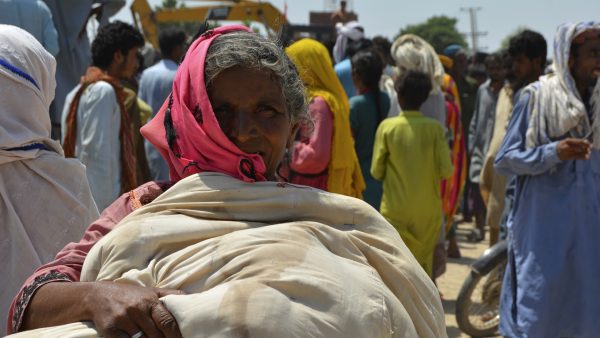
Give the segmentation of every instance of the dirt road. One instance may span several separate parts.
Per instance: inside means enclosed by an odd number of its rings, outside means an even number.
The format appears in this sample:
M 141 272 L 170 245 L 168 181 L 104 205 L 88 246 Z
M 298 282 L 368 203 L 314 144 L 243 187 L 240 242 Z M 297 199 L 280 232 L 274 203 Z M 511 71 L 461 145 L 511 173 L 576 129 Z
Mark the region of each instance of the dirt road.
M 472 224 L 463 223 L 459 225 L 458 237 L 462 258 L 458 259 L 448 259 L 447 270 L 445 274 L 438 278 L 437 282 L 444 299 L 443 304 L 446 316 L 447 331 L 449 338 L 468 338 L 469 336 L 461 332 L 456 323 L 455 316 L 455 301 L 463 282 L 468 274 L 470 264 L 482 254 L 484 250 L 488 248 L 489 242 L 487 235 L 485 240 L 477 243 L 469 242 L 464 234 L 474 227 Z

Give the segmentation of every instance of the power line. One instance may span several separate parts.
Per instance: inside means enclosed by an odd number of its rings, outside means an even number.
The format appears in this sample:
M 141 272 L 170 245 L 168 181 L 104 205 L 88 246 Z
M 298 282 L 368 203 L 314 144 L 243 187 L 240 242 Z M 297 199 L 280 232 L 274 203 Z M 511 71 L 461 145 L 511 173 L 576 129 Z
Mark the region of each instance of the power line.
M 477 53 L 480 49 L 479 42 L 479 37 L 487 35 L 487 32 L 478 31 L 477 22 L 477 18 L 476 13 L 483 8 L 479 7 L 461 7 L 460 10 L 462 12 L 469 12 L 470 17 L 470 21 L 471 31 L 464 35 L 471 35 L 471 44 L 473 53 Z

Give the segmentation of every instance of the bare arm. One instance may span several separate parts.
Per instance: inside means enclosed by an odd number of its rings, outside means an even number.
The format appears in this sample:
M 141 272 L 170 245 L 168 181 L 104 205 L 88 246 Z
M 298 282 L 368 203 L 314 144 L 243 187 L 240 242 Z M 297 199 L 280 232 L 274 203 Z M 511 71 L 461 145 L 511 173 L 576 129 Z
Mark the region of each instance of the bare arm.
M 111 282 L 56 282 L 46 284 L 39 288 L 24 317 L 23 328 L 27 330 L 82 321 L 92 321 L 101 335 L 108 338 L 121 336 L 125 334 L 131 336 L 140 331 L 147 337 L 181 337 L 176 321 L 158 298 L 171 294 L 180 294 L 180 291 L 142 287 Z
M 56 256 L 55 260 L 41 267 L 27 280 L 19 293 L 15 298 L 9 312 L 9 333 L 85 320 L 93 321 L 99 331 L 107 337 L 117 336 L 115 332 L 127 331 L 134 327 L 139 328 L 128 335 L 141 330 L 149 337 L 179 337 L 179 331 L 173 318 L 157 298 L 179 292 L 174 290 L 164 290 L 125 285 L 111 282 L 79 282 L 81 272 L 84 260 L 93 245 L 111 230 L 119 221 L 138 207 L 151 201 L 169 186 L 150 182 L 129 193 L 123 195 L 112 204 L 102 213 L 101 217 L 88 228 L 80 242 L 69 244 Z

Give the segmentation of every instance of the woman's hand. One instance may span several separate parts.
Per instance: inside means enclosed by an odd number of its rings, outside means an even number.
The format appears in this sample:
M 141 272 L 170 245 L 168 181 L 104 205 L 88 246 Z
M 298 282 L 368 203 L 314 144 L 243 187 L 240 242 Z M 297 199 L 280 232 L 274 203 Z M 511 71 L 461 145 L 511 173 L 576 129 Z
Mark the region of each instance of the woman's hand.
M 558 157 L 562 160 L 586 160 L 590 158 L 591 152 L 591 143 L 584 139 L 568 138 L 559 142 L 557 146 L 557 153 Z
M 108 282 L 95 282 L 92 289 L 84 298 L 84 305 L 90 314 L 90 318 L 94 323 L 99 334 L 107 338 L 120 337 L 130 337 L 141 331 L 148 338 L 173 338 L 181 336 L 176 320 L 158 298 L 172 294 L 182 294 L 179 290 L 151 288 Z
M 184 294 L 179 290 L 150 288 L 111 282 L 53 282 L 41 286 L 33 296 L 26 311 L 20 331 L 65 324 L 81 321 L 92 321 L 101 336 L 106 338 L 123 337 L 130 337 L 141 331 L 144 338 L 169 338 L 182 337 L 177 324 L 172 315 L 158 298 L 172 294 Z

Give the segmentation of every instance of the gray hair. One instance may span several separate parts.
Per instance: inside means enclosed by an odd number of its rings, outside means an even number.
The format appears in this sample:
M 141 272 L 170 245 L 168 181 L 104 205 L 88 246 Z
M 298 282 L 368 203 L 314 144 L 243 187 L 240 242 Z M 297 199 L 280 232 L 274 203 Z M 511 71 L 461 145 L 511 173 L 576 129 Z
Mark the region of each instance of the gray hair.
M 204 74 L 206 86 L 209 87 L 214 79 L 222 72 L 233 67 L 243 67 L 249 69 L 270 70 L 279 80 L 287 110 L 290 114 L 292 122 L 307 123 L 310 119 L 307 109 L 307 101 L 305 95 L 305 88 L 296 68 L 292 62 L 285 53 L 282 47 L 273 41 L 254 33 L 240 31 L 221 35 L 214 40 L 207 51 Z

